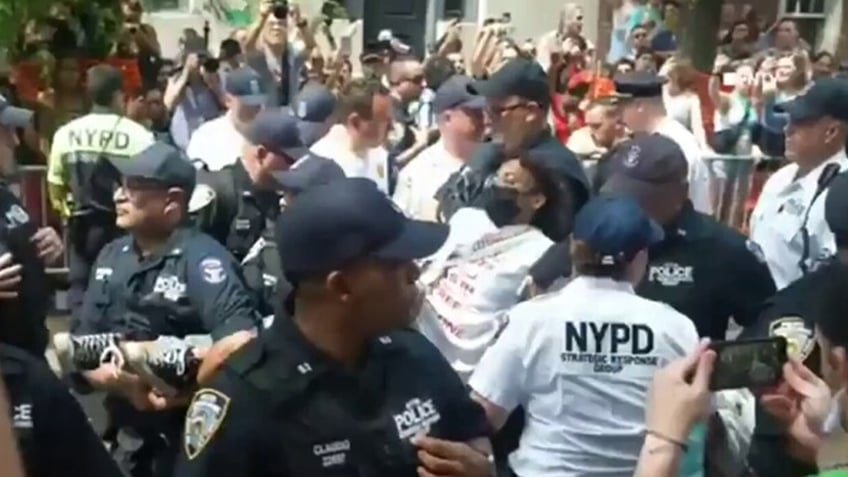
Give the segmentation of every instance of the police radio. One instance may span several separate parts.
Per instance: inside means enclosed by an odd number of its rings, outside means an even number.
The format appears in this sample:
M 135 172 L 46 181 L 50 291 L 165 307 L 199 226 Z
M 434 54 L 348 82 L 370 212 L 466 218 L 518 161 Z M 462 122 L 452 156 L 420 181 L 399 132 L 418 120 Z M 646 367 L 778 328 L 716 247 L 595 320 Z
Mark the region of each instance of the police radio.
M 802 254 L 799 263 L 799 267 L 804 275 L 808 274 L 809 268 L 807 262 L 810 257 L 810 235 L 807 226 L 810 213 L 816 201 L 828 187 L 832 181 L 840 171 L 840 164 L 832 163 L 825 166 L 818 178 L 816 190 L 810 203 L 805 212 L 800 230 L 802 239 Z

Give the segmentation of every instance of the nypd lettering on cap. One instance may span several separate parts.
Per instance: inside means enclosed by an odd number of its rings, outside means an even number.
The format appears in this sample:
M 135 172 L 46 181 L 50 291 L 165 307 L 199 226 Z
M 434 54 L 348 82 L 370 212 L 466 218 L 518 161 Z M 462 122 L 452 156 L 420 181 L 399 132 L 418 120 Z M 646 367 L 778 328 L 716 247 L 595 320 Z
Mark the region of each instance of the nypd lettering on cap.
M 299 101 L 297 108 L 296 114 L 298 118 L 303 119 L 305 119 L 307 115 L 308 111 L 308 106 L 306 101 Z
M 226 271 L 221 260 L 213 257 L 206 258 L 200 262 L 200 271 L 204 280 L 208 283 L 213 284 L 219 284 L 224 282 L 227 277 Z

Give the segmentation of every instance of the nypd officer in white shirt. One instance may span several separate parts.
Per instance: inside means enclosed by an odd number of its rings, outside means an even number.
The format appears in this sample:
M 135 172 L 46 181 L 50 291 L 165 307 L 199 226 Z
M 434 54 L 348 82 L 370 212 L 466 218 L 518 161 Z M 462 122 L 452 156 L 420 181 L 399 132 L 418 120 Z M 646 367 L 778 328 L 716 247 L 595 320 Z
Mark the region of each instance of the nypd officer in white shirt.
M 667 115 L 663 102 L 662 89 L 664 80 L 652 72 L 635 72 L 615 77 L 616 96 L 620 99 L 622 121 L 634 133 L 660 134 L 669 138 L 679 145 L 688 163 L 689 197 L 695 209 L 700 213 L 713 214 L 713 206 L 711 196 L 711 178 L 709 169 L 703 159 L 699 144 L 693 133 L 680 123 Z
M 515 475 L 523 477 L 546 475 L 575 476 L 632 477 L 645 431 L 644 403 L 653 373 L 670 361 L 684 356 L 698 347 L 698 335 L 691 321 L 667 305 L 636 296 L 633 288 L 645 276 L 649 247 L 662 241 L 664 231 L 643 212 L 636 200 L 626 197 L 599 197 L 589 202 L 577 215 L 574 226 L 572 252 L 576 277 L 561 290 L 518 305 L 509 312 L 509 323 L 495 344 L 487 350 L 469 382 L 473 397 L 482 404 L 494 429 L 502 426 L 510 410 L 523 405 L 528 416 L 518 449 L 509 457 L 510 468 Z M 661 440 L 671 437 L 657 434 Z
M 400 171 L 397 187 L 393 197 L 398 206 L 411 217 L 420 220 L 437 221 L 438 202 L 435 197 L 437 191 L 453 173 L 457 172 L 470 158 L 482 139 L 485 128 L 483 111 L 486 106 L 486 100 L 469 89 L 473 81 L 466 76 L 455 75 L 442 84 L 436 92 L 432 104 L 440 137 L 438 141 L 424 150 Z
M 766 183 L 751 218 L 750 237 L 761 248 L 778 289 L 782 289 L 816 267 L 836 252 L 833 234 L 825 221 L 824 205 L 830 180 L 848 165 L 845 148 L 848 137 L 848 79 L 823 79 L 815 81 L 806 93 L 779 107 L 788 115 L 789 121 L 786 130 L 786 157 L 791 162 L 772 175 Z

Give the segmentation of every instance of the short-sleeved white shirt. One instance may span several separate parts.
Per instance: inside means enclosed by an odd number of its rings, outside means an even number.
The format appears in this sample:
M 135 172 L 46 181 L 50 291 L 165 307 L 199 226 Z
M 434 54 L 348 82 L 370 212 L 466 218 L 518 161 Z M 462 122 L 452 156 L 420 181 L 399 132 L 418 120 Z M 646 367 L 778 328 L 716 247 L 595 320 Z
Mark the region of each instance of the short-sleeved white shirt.
M 466 381 L 486 349 L 492 344 L 505 325 L 505 313 L 524 297 L 529 268 L 554 243 L 537 228 L 527 225 L 511 225 L 492 231 L 469 243 L 456 243 L 444 261 L 433 263 L 438 271 L 428 270 L 422 277 L 425 293 L 425 299 L 417 320 L 419 331 L 439 349 L 464 381 Z M 455 223 L 452 217 L 451 228 L 466 226 L 461 222 Z
M 203 124 L 193 133 L 186 150 L 187 157 L 193 161 L 198 160 L 203 162 L 210 171 L 216 171 L 236 163 L 242 154 L 245 142 L 243 135 L 238 131 L 227 113 Z
M 825 220 L 824 209 L 827 193 L 827 189 L 812 203 L 820 177 L 825 167 L 830 163 L 838 164 L 843 171 L 848 168 L 848 159 L 844 152 L 840 152 L 802 177 L 797 177 L 798 165 L 793 163 L 786 165 L 770 177 L 764 186 L 751 217 L 750 226 L 750 239 L 760 247 L 778 290 L 784 288 L 802 276 L 800 264 L 803 254 L 803 245 L 802 228 L 805 215 L 809 212 L 806 226 L 810 239 L 807 265 L 810 270 L 827 259 L 836 252 L 835 239 Z
M 667 305 L 637 296 L 630 284 L 609 279 L 578 276 L 561 290 L 518 305 L 508 313 L 509 323 L 498 339 L 484 354 L 469 382 L 471 388 L 490 402 L 509 411 L 522 404 L 528 417 L 518 448 L 509 458 L 511 468 L 520 476 L 555 475 L 559 477 L 633 477 L 644 435 L 644 409 L 649 384 L 655 371 L 670 361 L 686 355 L 696 348 L 699 338 L 693 322 Z
M 383 147 L 372 148 L 365 151 L 363 156 L 355 154 L 350 147 L 350 139 L 347 132 L 342 125 L 334 125 L 327 134 L 310 147 L 310 153 L 333 160 L 341 167 L 347 177 L 363 177 L 373 180 L 378 188 L 385 193 L 389 194 L 389 183 L 390 171 L 388 159 L 388 151 Z
M 708 166 L 704 160 L 700 145 L 693 133 L 677 121 L 669 117 L 665 117 L 659 121 L 654 132 L 672 140 L 680 147 L 689 164 L 688 178 L 689 182 L 689 197 L 695 209 L 699 212 L 709 215 L 713 213 L 711 189 L 712 178 Z

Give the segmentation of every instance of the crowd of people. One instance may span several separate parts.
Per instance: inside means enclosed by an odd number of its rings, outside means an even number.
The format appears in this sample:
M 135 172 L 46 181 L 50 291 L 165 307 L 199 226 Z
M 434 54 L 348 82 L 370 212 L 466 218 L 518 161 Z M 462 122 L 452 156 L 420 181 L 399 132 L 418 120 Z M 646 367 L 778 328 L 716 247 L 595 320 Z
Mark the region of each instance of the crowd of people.
M 114 54 L 131 62 L 137 78 L 105 61 L 85 69 L 78 53 L 93 33 L 70 5 L 26 25 L 20 55 L 45 62 L 46 86 L 27 99 L 12 77 L 0 102 L 0 275 L 0 366 L 6 393 L 0 392 L 0 417 L 0 467 L 4 476 L 189 477 L 275 476 L 659 476 L 792 477 L 848 471 L 848 327 L 842 307 L 848 285 L 848 87 L 833 53 L 811 51 L 792 19 L 778 19 L 770 29 L 753 9 L 725 5 L 713 70 L 699 73 L 677 47 L 685 5 L 673 0 L 627 0 L 616 11 L 606 59 L 583 34 L 583 10 L 566 2 L 556 28 L 524 43 L 512 37 L 508 17 L 486 20 L 468 46 L 456 21 L 428 52 L 417 52 L 388 30 L 368 41 L 360 58 L 350 58 L 349 38 L 333 38 L 326 15 L 308 19 L 293 2 L 261 2 L 254 25 L 235 31 L 212 52 L 203 34 L 184 30 L 177 58 L 166 59 L 138 0 L 123 0 Z M 50 217 L 35 216 L 9 188 L 18 164 L 45 160 Z M 69 331 L 50 334 L 45 326 L 54 284 L 44 270 L 67 256 Z M 76 399 L 81 395 L 103 395 L 104 428 L 95 430 Z M 59 359 L 59 377 L 44 359 L 49 346 Z M 760 184 L 755 176 L 766 170 L 777 170 Z

